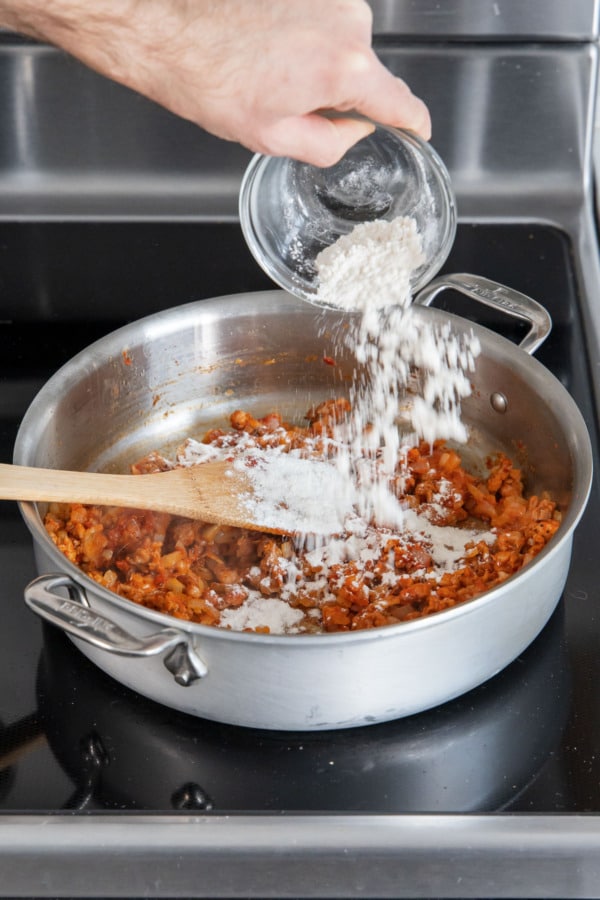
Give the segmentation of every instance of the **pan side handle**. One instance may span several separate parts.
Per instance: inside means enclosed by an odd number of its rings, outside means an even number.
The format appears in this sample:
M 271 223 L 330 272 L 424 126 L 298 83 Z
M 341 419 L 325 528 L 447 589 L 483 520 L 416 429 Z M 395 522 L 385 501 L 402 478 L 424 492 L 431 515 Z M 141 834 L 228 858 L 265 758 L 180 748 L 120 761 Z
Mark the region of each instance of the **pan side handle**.
M 188 638 L 184 633 L 174 628 L 167 628 L 143 637 L 136 637 L 106 617 L 97 613 L 91 608 L 84 588 L 66 574 L 40 576 L 25 587 L 24 596 L 27 606 L 45 621 L 60 628 L 68 634 L 104 651 L 128 657 L 148 657 L 164 653 L 163 662 L 179 685 L 188 686 L 208 673 L 207 667 L 192 647 Z M 65 590 L 69 596 L 64 596 Z
M 455 290 L 487 306 L 504 312 L 528 323 L 530 327 L 528 332 L 518 346 L 530 355 L 537 350 L 549 335 L 552 327 L 552 320 L 547 310 L 536 300 L 511 288 L 482 276 L 461 273 L 443 276 L 432 281 L 418 293 L 414 299 L 415 305 L 430 306 L 437 295 L 444 290 Z

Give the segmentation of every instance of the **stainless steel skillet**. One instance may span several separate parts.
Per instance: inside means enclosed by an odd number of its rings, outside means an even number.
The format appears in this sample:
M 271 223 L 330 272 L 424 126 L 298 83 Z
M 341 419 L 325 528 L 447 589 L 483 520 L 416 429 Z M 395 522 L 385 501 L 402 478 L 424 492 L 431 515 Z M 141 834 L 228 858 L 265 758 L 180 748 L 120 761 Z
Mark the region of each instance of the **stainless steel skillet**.
M 588 498 L 592 467 L 590 444 L 584 420 L 564 386 L 525 350 L 540 345 L 551 325 L 540 305 L 504 287 L 472 276 L 454 276 L 453 285 L 530 322 L 530 333 L 521 348 L 481 326 L 451 316 L 455 329 L 474 329 L 482 345 L 473 380 L 475 389 L 462 408 L 470 431 L 468 451 L 476 462 L 494 448 L 510 452 L 525 470 L 530 491 L 549 490 L 559 502 L 564 516 L 557 536 L 530 566 L 497 588 L 468 603 L 426 619 L 370 631 L 329 635 L 283 636 L 236 633 L 183 622 L 145 609 L 105 590 L 87 578 L 55 549 L 41 523 L 42 508 L 22 503 L 22 513 L 33 537 L 39 578 L 26 588 L 26 601 L 38 614 L 66 629 L 82 652 L 113 677 L 148 697 L 191 714 L 239 725 L 286 730 L 313 730 L 357 726 L 413 714 L 470 690 L 506 666 L 538 635 L 558 602 L 568 573 L 573 533 Z M 299 417 L 314 403 L 348 390 L 353 363 L 337 339 L 348 322 L 336 312 L 319 310 L 284 293 L 277 291 L 217 298 L 173 309 L 136 322 L 96 342 L 64 366 L 41 390 L 25 416 L 15 445 L 15 463 L 48 467 L 125 470 L 127 462 L 154 448 L 174 444 L 242 407 L 261 413 L 278 407 L 287 418 Z M 419 314 L 441 321 L 448 315 L 426 305 L 448 280 L 431 283 L 418 298 Z M 324 358 L 334 357 L 336 366 L 325 364 Z

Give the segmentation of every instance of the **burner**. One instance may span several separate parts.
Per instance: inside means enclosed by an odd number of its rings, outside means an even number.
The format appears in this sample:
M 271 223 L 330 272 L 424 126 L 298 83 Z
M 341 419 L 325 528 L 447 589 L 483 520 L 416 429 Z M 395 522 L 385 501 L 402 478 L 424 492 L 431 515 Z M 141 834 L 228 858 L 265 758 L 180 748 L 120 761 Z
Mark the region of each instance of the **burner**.
M 395 722 L 344 731 L 310 733 L 266 732 L 223 725 L 180 714 L 139 696 L 98 670 L 60 633 L 48 626 L 38 672 L 38 716 L 55 757 L 76 787 L 65 805 L 70 809 L 123 809 L 177 811 L 201 810 L 228 813 L 233 811 L 440 812 L 492 811 L 509 806 L 559 748 L 568 713 L 569 677 L 562 640 L 564 617 L 561 606 L 537 640 L 512 666 L 483 686 L 435 710 Z

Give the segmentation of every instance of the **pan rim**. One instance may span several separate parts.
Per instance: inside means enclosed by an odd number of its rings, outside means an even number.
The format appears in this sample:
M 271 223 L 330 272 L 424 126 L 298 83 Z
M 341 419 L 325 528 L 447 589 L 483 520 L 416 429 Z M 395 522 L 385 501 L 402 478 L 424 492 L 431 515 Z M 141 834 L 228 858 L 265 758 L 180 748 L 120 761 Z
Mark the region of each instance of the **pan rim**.
M 139 619 L 171 628 L 176 627 L 189 634 L 226 640 L 304 646 L 307 640 L 338 644 L 347 640 L 358 641 L 377 640 L 443 624 L 451 618 L 466 615 L 473 609 L 492 602 L 514 582 L 532 573 L 569 540 L 585 509 L 591 488 L 593 471 L 591 442 L 585 421 L 575 402 L 562 383 L 536 359 L 511 342 L 482 325 L 467 322 L 475 333 L 523 366 L 536 385 L 550 386 L 557 391 L 566 415 L 562 428 L 577 444 L 570 445 L 575 474 L 570 502 L 557 534 L 529 564 L 502 583 L 479 595 L 453 607 L 416 620 L 359 631 L 309 634 L 265 634 L 235 631 L 182 620 L 141 606 L 101 586 L 60 553 L 45 530 L 36 503 L 18 503 L 20 512 L 35 542 L 41 542 L 43 551 L 54 559 L 59 570 L 66 571 L 89 592 L 96 593 L 106 602 Z M 53 410 L 53 398 L 82 376 L 76 374 L 83 363 L 93 367 L 120 354 L 133 334 L 144 333 L 147 340 L 154 333 L 165 334 L 165 329 L 180 330 L 187 323 L 194 325 L 201 313 L 203 317 L 234 318 L 248 307 L 249 301 L 266 303 L 265 311 L 288 312 L 293 311 L 319 319 L 325 315 L 330 319 L 332 311 L 324 311 L 281 290 L 268 290 L 238 294 L 230 294 L 187 303 L 139 319 L 109 333 L 82 350 L 57 370 L 34 397 L 21 423 L 15 443 L 13 461 L 18 464 L 32 464 L 28 457 L 28 448 L 35 444 L 35 433 L 40 431 Z M 464 329 L 466 320 L 459 316 L 440 311 L 432 307 L 418 307 L 419 314 L 454 322 Z M 334 317 L 342 321 L 348 315 L 334 311 Z

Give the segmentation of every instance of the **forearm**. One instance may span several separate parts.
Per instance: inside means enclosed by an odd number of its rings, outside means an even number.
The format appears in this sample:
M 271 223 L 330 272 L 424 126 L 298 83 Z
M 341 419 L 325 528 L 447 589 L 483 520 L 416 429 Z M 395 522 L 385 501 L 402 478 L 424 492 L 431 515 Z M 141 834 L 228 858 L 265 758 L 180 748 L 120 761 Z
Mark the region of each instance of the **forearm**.
M 359 114 L 383 123 L 410 128 L 429 138 L 429 114 L 424 104 L 380 63 L 371 47 L 371 12 L 365 0 L 0 0 L 0 24 L 57 45 L 104 75 L 122 83 L 223 138 L 240 142 L 253 150 L 276 155 L 287 155 L 320 165 L 331 165 L 370 128 L 351 115 L 329 120 L 318 114 L 324 108 Z
M 112 0 L 96 0 L 92 3 L 81 0 L 0 0 L 0 25 L 40 40 L 74 48 L 88 37 L 93 40 L 103 37 L 111 26 L 120 29 L 127 22 L 128 14 L 136 4 L 125 1 L 117 3 Z
M 124 0 L 0 0 L 0 25 L 61 48 L 95 70 L 140 92 L 182 116 L 212 129 L 209 106 L 223 68 L 230 71 L 234 65 L 235 45 L 229 50 L 230 31 L 253 34 L 256 24 L 247 29 L 245 19 L 251 20 L 254 14 L 269 4 L 262 0 Z
M 56 45 L 79 59 L 91 67 L 117 80 L 129 82 L 131 78 L 124 63 L 123 45 L 138 42 L 137 21 L 137 0 L 32 0 L 0 0 L 0 25 L 38 40 Z M 153 5 L 151 0 L 148 7 Z

